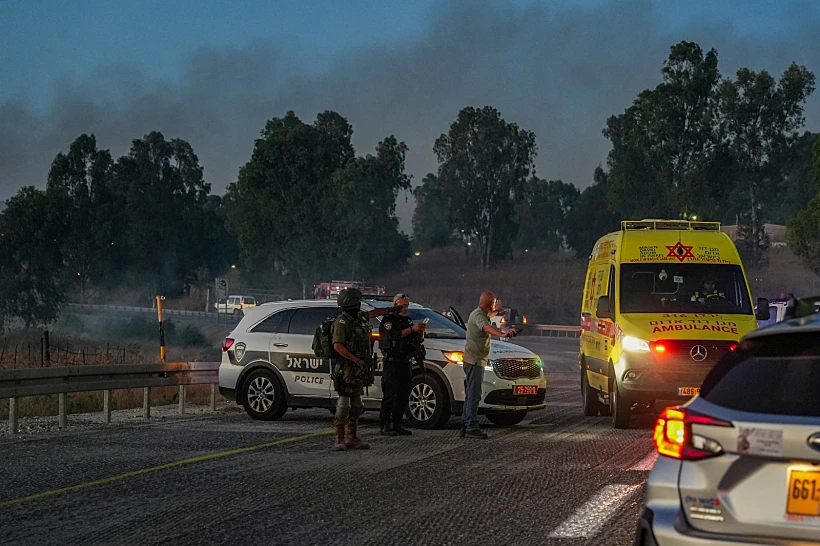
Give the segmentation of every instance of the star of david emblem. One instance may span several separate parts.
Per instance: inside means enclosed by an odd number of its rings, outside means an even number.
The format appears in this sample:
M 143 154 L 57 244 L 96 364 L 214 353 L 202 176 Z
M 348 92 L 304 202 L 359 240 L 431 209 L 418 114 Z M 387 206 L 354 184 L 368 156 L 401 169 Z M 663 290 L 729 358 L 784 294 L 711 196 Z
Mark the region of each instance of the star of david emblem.
M 690 258 L 695 259 L 695 257 L 692 253 L 693 246 L 684 246 L 680 241 L 673 246 L 665 246 L 669 251 L 667 257 L 672 257 L 677 259 L 681 262 L 685 261 L 686 258 Z

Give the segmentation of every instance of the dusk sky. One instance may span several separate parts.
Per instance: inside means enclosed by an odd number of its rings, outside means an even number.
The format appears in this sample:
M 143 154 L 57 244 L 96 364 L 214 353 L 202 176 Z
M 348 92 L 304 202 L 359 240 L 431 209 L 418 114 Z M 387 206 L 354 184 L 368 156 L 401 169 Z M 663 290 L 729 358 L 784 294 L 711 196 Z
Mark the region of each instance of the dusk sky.
M 118 156 L 127 151 L 131 141 L 154 129 L 192 142 L 215 193 L 221 193 L 247 159 L 264 120 L 292 110 L 309 123 L 324 109 L 337 110 L 352 123 L 357 153 L 371 153 L 377 141 L 391 134 L 409 144 L 408 167 L 415 183 L 437 168 L 431 145 L 464 106 L 495 105 L 506 119 L 536 132 L 539 149 L 536 174 L 545 179 L 559 178 L 583 188 L 590 184 L 594 168 L 605 161 L 610 144 L 600 133 L 608 116 L 622 112 L 642 89 L 656 85 L 670 46 L 683 39 L 697 41 L 704 49 L 717 48 L 723 77 L 731 77 L 740 66 L 771 71 L 777 78 L 793 60 L 820 74 L 820 2 L 804 1 L 592 1 L 361 1 L 253 2 L 78 0 L 70 1 L 0 0 L 0 199 L 6 199 L 23 185 L 42 186 L 52 158 L 82 132 L 95 132 L 99 145 Z M 815 92 L 806 109 L 807 129 L 820 130 L 820 93 Z M 407 230 L 413 203 L 401 198 L 398 211 Z

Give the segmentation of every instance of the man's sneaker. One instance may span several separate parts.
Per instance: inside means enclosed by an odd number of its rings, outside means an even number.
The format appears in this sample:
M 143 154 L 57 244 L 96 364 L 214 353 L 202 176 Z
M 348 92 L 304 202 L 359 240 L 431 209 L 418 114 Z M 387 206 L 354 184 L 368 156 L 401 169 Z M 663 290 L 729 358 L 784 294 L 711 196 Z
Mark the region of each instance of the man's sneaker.
M 466 426 L 462 424 L 459 430 L 459 436 L 460 438 L 464 438 L 466 433 Z
M 380 434 L 386 436 L 396 436 L 400 433 L 389 424 L 386 424 L 381 426 L 380 430 Z
M 412 433 L 410 430 L 406 429 L 400 424 L 393 424 L 392 428 L 397 434 L 402 435 L 412 435 Z
M 469 429 L 471 430 L 466 430 L 465 434 L 465 438 L 486 439 L 488 438 L 488 435 L 479 429 Z

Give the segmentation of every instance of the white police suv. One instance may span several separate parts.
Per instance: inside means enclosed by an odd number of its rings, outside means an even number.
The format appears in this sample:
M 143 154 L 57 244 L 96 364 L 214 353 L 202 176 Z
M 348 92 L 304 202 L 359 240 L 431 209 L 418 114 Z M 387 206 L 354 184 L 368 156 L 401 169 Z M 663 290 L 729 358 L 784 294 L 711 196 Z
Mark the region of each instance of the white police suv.
M 314 333 L 321 322 L 340 313 L 334 302 L 325 300 L 306 300 L 268 303 L 246 310 L 243 318 L 223 343 L 219 380 L 220 393 L 243 407 L 253 419 L 277 420 L 290 408 L 324 407 L 334 411 L 337 396 L 330 377 L 331 360 L 316 358 L 311 347 Z M 461 414 L 464 398 L 464 373 L 461 365 L 466 336 L 464 328 L 439 313 L 412 303 L 408 313 L 415 322 L 429 319 L 425 341 L 426 355 L 426 373 L 415 369 L 406 416 L 413 425 L 420 428 L 442 427 L 453 414 Z M 514 425 L 523 420 L 528 411 L 545 408 L 546 377 L 542 362 L 536 354 L 518 345 L 493 341 L 490 359 L 485 372 L 479 411 L 495 424 Z M 378 358 L 375 383 L 365 392 L 365 409 L 378 409 L 382 398 L 381 383 L 382 361 Z M 362 310 L 391 306 L 390 302 L 364 299 Z M 374 336 L 378 335 L 378 319 L 373 319 Z

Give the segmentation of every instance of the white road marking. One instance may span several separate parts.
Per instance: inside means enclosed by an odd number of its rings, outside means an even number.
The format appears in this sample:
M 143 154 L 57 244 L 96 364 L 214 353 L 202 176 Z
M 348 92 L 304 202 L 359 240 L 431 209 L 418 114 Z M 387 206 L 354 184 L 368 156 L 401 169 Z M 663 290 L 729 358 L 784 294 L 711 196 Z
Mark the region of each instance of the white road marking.
M 570 538 L 593 537 L 600 529 L 615 513 L 620 506 L 626 501 L 628 497 L 642 486 L 639 485 L 612 484 L 604 487 L 550 534 L 549 538 Z
M 642 459 L 630 468 L 627 470 L 634 471 L 650 471 L 657 460 L 658 456 L 657 451 L 653 450 Z

